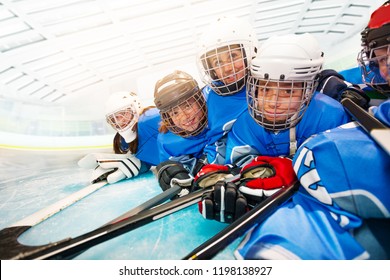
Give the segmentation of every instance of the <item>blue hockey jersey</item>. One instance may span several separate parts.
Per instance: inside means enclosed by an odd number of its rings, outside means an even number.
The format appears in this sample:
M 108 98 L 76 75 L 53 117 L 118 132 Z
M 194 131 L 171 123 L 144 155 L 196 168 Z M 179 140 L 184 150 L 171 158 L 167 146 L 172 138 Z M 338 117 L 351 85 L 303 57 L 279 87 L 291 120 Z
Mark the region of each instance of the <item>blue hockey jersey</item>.
M 158 130 L 161 120 L 158 108 L 151 108 L 146 111 L 139 117 L 137 130 L 138 142 L 136 157 L 141 160 L 142 163 L 149 165 L 149 167 L 158 165 L 159 161 L 158 156 L 158 149 L 157 140 L 159 132 Z M 123 150 L 128 150 L 128 145 L 122 136 L 121 141 L 121 145 Z
M 249 155 L 286 156 L 290 155 L 290 129 L 276 133 L 270 131 L 256 123 L 246 109 L 238 118 L 228 136 L 226 152 L 226 163 L 235 163 Z M 298 147 L 307 139 L 311 136 L 322 131 L 336 127 L 349 121 L 349 117 L 339 102 L 321 93 L 316 92 L 313 97 L 306 111 L 301 120 L 295 128 L 296 134 L 296 144 Z
M 226 136 L 236 119 L 243 111 L 247 110 L 246 95 L 245 88 L 233 95 L 227 96 L 222 96 L 218 95 L 209 87 L 204 87 L 203 92 L 207 100 L 208 116 L 208 124 L 204 131 L 199 135 L 191 137 L 185 138 L 176 135 L 170 132 L 164 133 L 160 133 L 158 137 L 159 151 L 159 155 L 160 161 L 164 161 L 170 159 L 179 161 L 183 163 L 189 159 L 192 164 L 203 155 L 206 155 L 208 163 L 224 164 L 225 160 Z
M 311 138 L 299 148 L 293 162 L 295 171 L 302 185 L 298 193 L 262 224 L 255 227 L 248 236 L 247 241 L 242 243 L 236 253 L 238 258 L 287 259 L 368 259 L 370 255 L 362 245 L 355 239 L 353 232 L 359 230 L 364 219 L 390 218 L 390 190 L 388 186 L 390 182 L 390 156 L 375 143 L 362 128 L 353 122 L 319 134 Z M 390 122 L 389 108 L 390 100 L 375 109 L 375 115 L 385 124 Z

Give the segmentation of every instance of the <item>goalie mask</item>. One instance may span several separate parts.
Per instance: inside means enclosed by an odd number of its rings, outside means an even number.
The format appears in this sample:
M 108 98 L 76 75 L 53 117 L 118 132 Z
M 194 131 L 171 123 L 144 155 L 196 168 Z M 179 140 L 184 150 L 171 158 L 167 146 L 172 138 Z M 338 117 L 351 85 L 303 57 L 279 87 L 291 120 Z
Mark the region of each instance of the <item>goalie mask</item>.
M 323 54 L 316 39 L 311 35 L 306 33 L 301 35 L 288 35 L 272 37 L 265 41 L 260 49 L 257 57 L 251 61 L 251 72 L 248 79 L 247 94 L 248 109 L 252 117 L 258 124 L 271 131 L 278 132 L 295 126 L 301 119 L 309 103 L 318 82 L 318 75 L 322 68 L 323 60 Z
M 390 95 L 390 15 L 390 0 L 383 4 L 383 5 L 373 12 L 367 27 L 361 33 L 362 37 L 361 39 L 363 48 L 358 56 L 358 60 L 361 70 L 364 83 L 389 97 Z
M 255 56 L 257 40 L 253 29 L 248 22 L 237 18 L 222 17 L 210 25 L 207 32 L 203 35 L 198 43 L 197 65 L 202 81 L 219 95 L 231 95 L 240 91 L 245 86 L 250 60 Z
M 205 99 L 195 79 L 185 72 L 177 70 L 166 76 L 157 82 L 155 86 L 154 98 L 154 102 L 160 113 L 163 123 L 167 128 L 171 132 L 182 137 L 196 136 L 203 131 L 207 124 L 207 109 Z
M 107 100 L 105 112 L 106 112 L 106 120 L 125 140 L 128 144 L 136 138 L 137 134 L 135 130 L 135 125 L 138 121 L 140 113 L 142 109 L 141 103 L 138 97 L 135 93 L 131 92 L 117 92 L 110 95 L 108 100 Z

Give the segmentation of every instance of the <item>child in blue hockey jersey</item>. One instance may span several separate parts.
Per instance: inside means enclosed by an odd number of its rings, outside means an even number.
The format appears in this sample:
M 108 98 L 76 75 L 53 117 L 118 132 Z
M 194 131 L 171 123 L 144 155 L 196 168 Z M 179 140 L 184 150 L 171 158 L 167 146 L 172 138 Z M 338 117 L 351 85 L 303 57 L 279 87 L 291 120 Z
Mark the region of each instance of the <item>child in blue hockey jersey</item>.
M 294 169 L 302 186 L 300 190 L 291 201 L 281 207 L 266 221 L 251 231 L 249 241 L 242 243 L 236 254 L 240 258 L 275 259 L 390 259 L 390 192 L 388 186 L 390 182 L 390 156 L 356 123 L 352 122 L 319 134 L 305 142 L 299 149 L 294 159 Z M 390 35 L 389 12 L 389 2 L 387 2 L 372 14 L 369 25 L 362 33 L 363 48 L 359 56 L 365 83 L 385 96 L 389 94 L 389 43 L 386 39 Z M 386 126 L 390 127 L 390 100 L 382 102 L 378 107 L 371 107 L 369 111 Z
M 153 107 L 149 107 L 143 108 L 137 94 L 130 92 L 116 92 L 109 96 L 106 105 L 106 120 L 117 132 L 113 141 L 113 148 L 115 153 L 111 154 L 95 153 L 90 154 L 81 159 L 78 163 L 80 167 L 95 169 L 92 175 L 92 181 L 96 181 L 100 178 L 106 178 L 108 183 L 113 183 L 136 176 L 149 170 L 153 166 L 157 165 L 159 162 L 156 156 L 158 154 L 157 143 L 158 129 L 160 121 L 159 111 Z
M 206 163 L 225 163 L 226 137 L 238 115 L 246 109 L 246 103 L 245 88 L 249 64 L 255 53 L 257 41 L 252 27 L 245 21 L 236 18 L 222 17 L 209 26 L 207 31 L 202 36 L 198 44 L 197 63 L 201 78 L 206 85 L 202 90 L 202 94 L 206 101 L 204 112 L 205 121 L 201 122 L 203 130 L 197 130 L 197 134 L 191 133 L 187 135 L 174 130 L 172 126 L 168 127 L 167 132 L 159 135 L 160 159 L 170 165 L 174 161 L 181 164 L 193 175 L 197 173 L 200 166 Z M 174 94 L 174 89 L 169 91 L 158 88 L 166 87 L 165 82 L 160 81 L 156 84 L 155 99 L 156 105 L 160 110 L 163 121 L 169 119 L 169 111 L 183 101 L 180 97 L 182 92 Z M 171 85 L 181 83 L 180 78 L 167 77 L 163 79 L 172 80 Z M 192 117 L 188 114 L 183 119 L 191 123 Z M 197 94 L 196 86 L 191 86 Z M 191 93 L 185 91 L 188 97 Z M 162 92 L 167 97 L 162 96 Z
M 161 114 L 161 121 L 160 132 L 158 136 L 158 143 L 159 155 L 161 163 L 157 167 L 159 183 L 163 190 L 170 188 L 172 179 L 181 180 L 181 187 L 186 186 L 192 182 L 192 177 L 203 164 L 209 160 L 215 160 L 222 155 L 224 155 L 224 145 L 219 144 L 221 136 L 218 132 L 220 128 L 213 129 L 208 122 L 209 111 L 206 98 L 193 77 L 182 71 L 177 70 L 157 81 L 155 88 L 154 101 Z
M 315 91 L 318 75 L 322 67 L 323 55 L 315 38 L 307 33 L 302 35 L 290 35 L 271 38 L 264 42 L 257 57 L 251 62 L 251 70 L 247 89 L 249 110 L 242 113 L 237 120 L 228 136 L 227 155 L 227 163 L 235 163 L 244 162 L 256 155 L 279 156 L 287 156 L 295 154 L 296 150 L 307 138 L 316 133 L 338 126 L 350 120 L 340 104 L 331 98 Z
M 390 94 L 390 87 L 388 83 L 390 75 L 388 58 L 389 50 L 390 22 L 390 1 L 387 1 L 372 13 L 367 26 L 361 33 L 361 44 L 363 47 L 357 58 L 359 64 L 357 67 L 340 71 L 342 78 L 348 82 L 356 85 L 363 89 L 363 95 L 368 96 L 370 99 L 369 106 L 377 106 L 381 103 L 389 98 Z M 333 77 L 331 81 L 338 83 L 337 78 Z M 361 104 L 361 103 L 354 100 L 356 103 Z M 341 100 L 342 96 L 337 99 Z M 362 107 L 366 109 L 364 105 Z

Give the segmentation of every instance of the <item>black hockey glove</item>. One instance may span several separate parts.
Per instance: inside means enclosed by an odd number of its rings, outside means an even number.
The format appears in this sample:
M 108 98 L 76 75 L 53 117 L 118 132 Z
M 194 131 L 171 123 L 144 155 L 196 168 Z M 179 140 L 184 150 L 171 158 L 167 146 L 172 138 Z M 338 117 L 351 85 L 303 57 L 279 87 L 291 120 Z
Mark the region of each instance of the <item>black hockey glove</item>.
M 348 98 L 351 99 L 351 100 L 362 108 L 368 111 L 370 99 L 368 95 L 362 90 L 354 87 L 353 88 L 349 87 L 342 91 L 340 99 L 340 103 L 344 98 Z
M 213 190 L 204 194 L 201 201 L 198 204 L 199 210 L 205 219 L 214 219 L 221 222 L 230 223 L 247 211 L 247 204 L 245 198 L 239 192 L 234 182 L 239 180 L 241 168 L 228 165 L 207 164 L 196 175 L 194 180 L 196 187 L 205 188 L 214 186 Z
M 319 84 L 317 90 L 324 94 L 329 96 L 338 101 L 340 101 L 345 98 L 349 98 L 361 107 L 366 110 L 368 109 L 370 100 L 369 96 L 362 90 L 359 87 L 347 82 L 342 75 L 333 70 L 328 69 L 324 70 L 320 73 Z
M 161 163 L 156 167 L 157 172 L 157 176 L 159 184 L 163 191 L 168 189 L 175 185 L 182 187 L 182 191 L 176 196 L 174 198 L 180 197 L 189 193 L 191 190 L 193 178 L 180 162 L 168 160 Z
M 246 198 L 239 192 L 236 185 L 232 182 L 218 181 L 215 185 L 213 191 L 208 192 L 202 196 L 202 200 L 198 204 L 199 211 L 205 219 L 214 219 L 220 222 L 231 223 L 244 214 L 248 210 Z

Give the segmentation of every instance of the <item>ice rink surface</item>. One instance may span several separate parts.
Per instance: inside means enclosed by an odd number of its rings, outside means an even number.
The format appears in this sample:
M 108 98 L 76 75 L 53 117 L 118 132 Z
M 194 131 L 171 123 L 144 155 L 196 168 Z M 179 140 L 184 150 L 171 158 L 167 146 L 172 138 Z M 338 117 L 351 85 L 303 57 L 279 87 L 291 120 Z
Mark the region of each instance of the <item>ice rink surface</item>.
M 32 214 L 89 185 L 91 170 L 80 169 L 77 165 L 77 160 L 83 156 L 82 152 L 72 153 L 11 151 L 2 149 L 0 163 L 0 230 Z M 187 208 L 105 242 L 94 247 L 77 256 L 76 259 L 126 260 L 181 259 L 202 243 L 224 228 L 226 224 L 204 219 L 199 213 L 196 204 Z M 149 172 L 134 178 L 111 185 L 107 185 L 95 192 L 28 230 L 19 237 L 19 242 L 26 245 L 41 245 L 71 237 L 75 237 L 99 227 L 162 192 L 154 175 L 150 170 Z M 233 252 L 240 240 L 236 240 L 227 248 L 218 254 L 214 259 L 234 259 Z

